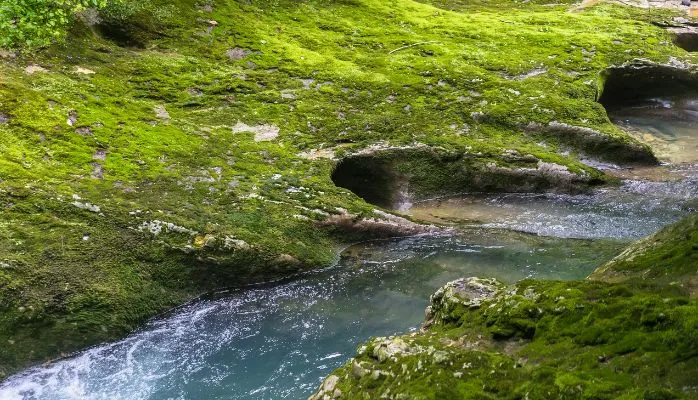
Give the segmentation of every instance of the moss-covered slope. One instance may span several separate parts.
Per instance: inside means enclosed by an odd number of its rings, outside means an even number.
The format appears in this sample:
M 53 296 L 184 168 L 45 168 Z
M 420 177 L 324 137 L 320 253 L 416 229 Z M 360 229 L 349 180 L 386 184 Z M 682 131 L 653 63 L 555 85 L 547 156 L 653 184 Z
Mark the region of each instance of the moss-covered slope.
M 622 257 L 601 268 L 592 275 L 596 280 L 569 282 L 525 280 L 509 288 L 493 280 L 469 278 L 449 283 L 432 296 L 424 331 L 404 336 L 374 339 L 360 348 L 357 357 L 331 375 L 313 398 L 382 399 L 693 399 L 698 396 L 698 304 L 694 290 L 688 290 L 688 282 L 695 282 L 698 271 L 695 243 L 698 215 L 694 215 L 629 248 Z M 621 283 L 604 281 L 611 271 L 643 271 L 636 275 L 625 274 Z M 650 259 L 643 243 L 652 243 L 656 258 Z
M 331 264 L 337 242 L 348 239 L 343 228 L 352 227 L 352 218 L 375 218 L 373 207 L 330 180 L 336 158 L 351 155 L 420 148 L 395 169 L 415 175 L 417 193 L 455 187 L 472 177 L 472 170 L 485 171 L 495 181 L 499 173 L 511 181 L 533 178 L 533 188 L 551 190 L 562 177 L 577 190 L 605 180 L 603 174 L 578 162 L 582 155 L 633 162 L 654 162 L 652 154 L 612 125 L 596 99 L 603 85 L 603 70 L 639 59 L 676 66 L 696 57 L 673 45 L 670 34 L 650 22 L 667 22 L 671 15 L 612 5 L 601 5 L 571 12 L 568 4 L 502 7 L 502 3 L 440 2 L 434 5 L 407 0 L 307 1 L 153 1 L 124 1 L 99 13 L 87 12 L 73 28 L 66 44 L 32 54 L 0 51 L 0 344 L 0 377 L 30 364 L 126 333 L 141 321 L 210 289 Z M 486 186 L 495 189 L 507 188 L 505 183 Z M 453 176 L 464 178 L 457 182 L 445 182 Z

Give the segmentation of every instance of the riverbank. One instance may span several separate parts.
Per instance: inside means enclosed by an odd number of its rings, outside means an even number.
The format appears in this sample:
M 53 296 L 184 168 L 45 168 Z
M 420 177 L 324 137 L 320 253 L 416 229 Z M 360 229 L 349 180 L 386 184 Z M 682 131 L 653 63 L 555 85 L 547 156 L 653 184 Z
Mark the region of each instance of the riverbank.
M 698 274 L 698 215 L 693 215 L 631 246 L 620 255 L 591 274 L 589 279 L 569 282 L 537 280 L 527 280 L 508 286 L 494 279 L 464 278 L 449 283 L 433 294 L 422 331 L 404 335 L 376 338 L 359 347 L 358 355 L 328 377 L 311 399 L 363 399 L 386 398 L 390 399 L 551 398 L 655 398 L 690 399 L 696 397 L 698 369 L 696 278 Z
M 447 11 L 443 5 L 400 0 L 389 6 L 379 1 L 339 2 L 204 2 L 152 2 L 131 14 L 83 20 L 74 26 L 66 43 L 33 53 L 2 51 L 0 61 L 0 202 L 3 216 L 0 241 L 0 377 L 93 344 L 123 336 L 149 318 L 215 288 L 268 279 L 333 264 L 337 246 L 361 238 L 411 233 L 430 229 L 376 210 L 402 201 L 461 190 L 578 192 L 615 179 L 581 161 L 591 158 L 622 163 L 656 164 L 650 149 L 612 124 L 598 101 L 612 65 L 626 72 L 643 71 L 693 86 L 692 63 L 696 56 L 674 45 L 672 34 L 661 26 L 679 24 L 669 10 L 650 14 L 633 8 L 602 4 L 571 13 L 569 4 L 519 6 L 502 10 L 500 4 L 485 3 Z M 363 193 L 352 182 L 377 181 Z M 154 30 L 141 24 L 151 18 Z

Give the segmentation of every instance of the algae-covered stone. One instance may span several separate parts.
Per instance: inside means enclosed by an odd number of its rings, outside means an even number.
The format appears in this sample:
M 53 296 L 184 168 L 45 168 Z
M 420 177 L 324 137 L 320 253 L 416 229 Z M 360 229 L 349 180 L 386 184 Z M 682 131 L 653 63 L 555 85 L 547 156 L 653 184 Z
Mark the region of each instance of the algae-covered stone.
M 500 282 L 495 279 L 486 279 L 474 277 L 462 278 L 450 282 L 437 290 L 430 298 L 430 304 L 426 311 L 426 317 L 425 328 L 432 324 L 437 320 L 445 320 L 457 318 L 459 307 L 472 308 L 478 308 L 486 301 L 495 297 L 505 286 Z
M 380 362 L 384 361 L 395 356 L 405 352 L 409 351 L 409 347 L 402 339 L 398 338 L 391 339 L 390 338 L 382 340 L 378 340 L 374 343 L 373 352 L 373 356 Z

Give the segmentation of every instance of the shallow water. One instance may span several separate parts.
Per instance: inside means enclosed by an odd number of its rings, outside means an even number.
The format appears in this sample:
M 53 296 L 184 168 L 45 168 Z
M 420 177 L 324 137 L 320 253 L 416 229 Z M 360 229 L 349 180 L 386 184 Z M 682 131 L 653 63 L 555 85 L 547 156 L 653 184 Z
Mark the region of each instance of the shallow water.
M 419 219 L 461 226 L 480 226 L 516 230 L 550 236 L 576 238 L 639 238 L 650 234 L 667 224 L 678 220 L 689 213 L 698 210 L 698 93 L 688 93 L 681 96 L 641 99 L 629 105 L 608 110 L 610 118 L 630 134 L 651 146 L 653 150 L 666 164 L 660 167 L 624 169 L 614 165 L 592 162 L 595 167 L 606 169 L 623 180 L 619 188 L 605 187 L 583 195 L 549 194 L 471 194 L 432 199 L 411 204 L 405 212 Z
M 642 141 L 650 145 L 661 160 L 674 163 L 693 163 L 698 162 L 698 94 L 687 94 L 680 97 L 668 97 L 644 99 L 626 107 L 612 109 L 608 110 L 609 116 L 614 122 Z
M 348 248 L 337 267 L 307 274 L 288 282 L 239 289 L 220 294 L 217 299 L 202 300 L 176 310 L 171 317 L 152 322 L 122 341 L 97 347 L 52 365 L 31 370 L 10 379 L 0 386 L 1 399 L 305 399 L 328 373 L 353 355 L 358 344 L 372 336 L 393 334 L 416 328 L 422 322 L 429 295 L 446 282 L 464 276 L 489 276 L 512 282 L 526 277 L 575 279 L 584 277 L 600 263 L 616 254 L 624 244 L 614 241 L 587 241 L 544 238 L 487 230 L 476 230 L 461 237 L 419 237 L 366 243 Z
M 428 200 L 414 204 L 408 213 L 420 219 L 463 226 L 472 225 L 517 230 L 549 236 L 573 238 L 638 238 L 651 234 L 668 223 L 673 222 L 698 209 L 698 168 L 684 166 L 667 169 L 665 173 L 673 179 L 651 181 L 647 180 L 627 179 L 618 187 L 607 187 L 582 195 L 509 193 L 501 194 L 473 194 Z

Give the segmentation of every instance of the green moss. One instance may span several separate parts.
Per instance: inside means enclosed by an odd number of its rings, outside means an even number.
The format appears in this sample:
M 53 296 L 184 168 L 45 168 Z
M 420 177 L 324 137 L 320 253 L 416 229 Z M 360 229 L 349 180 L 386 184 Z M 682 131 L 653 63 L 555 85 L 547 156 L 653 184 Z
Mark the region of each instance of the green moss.
M 698 271 L 698 215 L 694 215 L 677 224 L 672 225 L 630 247 L 620 255 L 595 271 L 590 277 L 591 279 L 615 282 L 632 282 L 642 285 L 676 285 L 686 292 L 695 296 L 698 292 L 698 281 L 695 276 Z
M 694 58 L 672 44 L 668 33 L 649 22 L 664 21 L 668 15 L 606 4 L 571 13 L 566 5 L 531 5 L 499 9 L 496 2 L 431 4 L 409 1 L 227 1 L 208 2 L 151 0 L 106 8 L 98 25 L 75 25 L 67 41 L 41 52 L 0 58 L 0 205 L 3 217 L 0 223 L 0 343 L 15 343 L 0 347 L 0 375 L 124 333 L 147 318 L 208 290 L 331 264 L 337 243 L 350 238 L 330 229 L 318 229 L 316 223 L 344 209 L 360 218 L 371 214 L 374 207 L 331 181 L 335 161 L 306 156 L 331 151 L 337 156 L 357 154 L 371 146 L 429 148 L 429 157 L 392 155 L 406 160 L 394 168 L 410 176 L 419 195 L 445 190 L 460 191 L 489 164 L 511 169 L 531 167 L 530 159 L 505 156 L 515 154 L 561 165 L 586 185 L 605 181 L 603 174 L 581 164 L 579 159 L 590 147 L 565 138 L 526 130 L 531 122 L 546 127 L 553 121 L 594 129 L 607 140 L 592 155 L 609 159 L 619 150 L 638 146 L 611 123 L 596 101 L 605 68 L 639 58 L 665 63 L 672 57 L 689 62 Z M 508 335 L 530 337 L 527 319 L 495 322 Z M 263 124 L 279 134 L 271 141 L 255 141 L 254 129 Z M 558 181 L 532 179 L 532 189 L 554 189 Z M 504 177 L 486 188 L 507 188 L 513 178 Z

